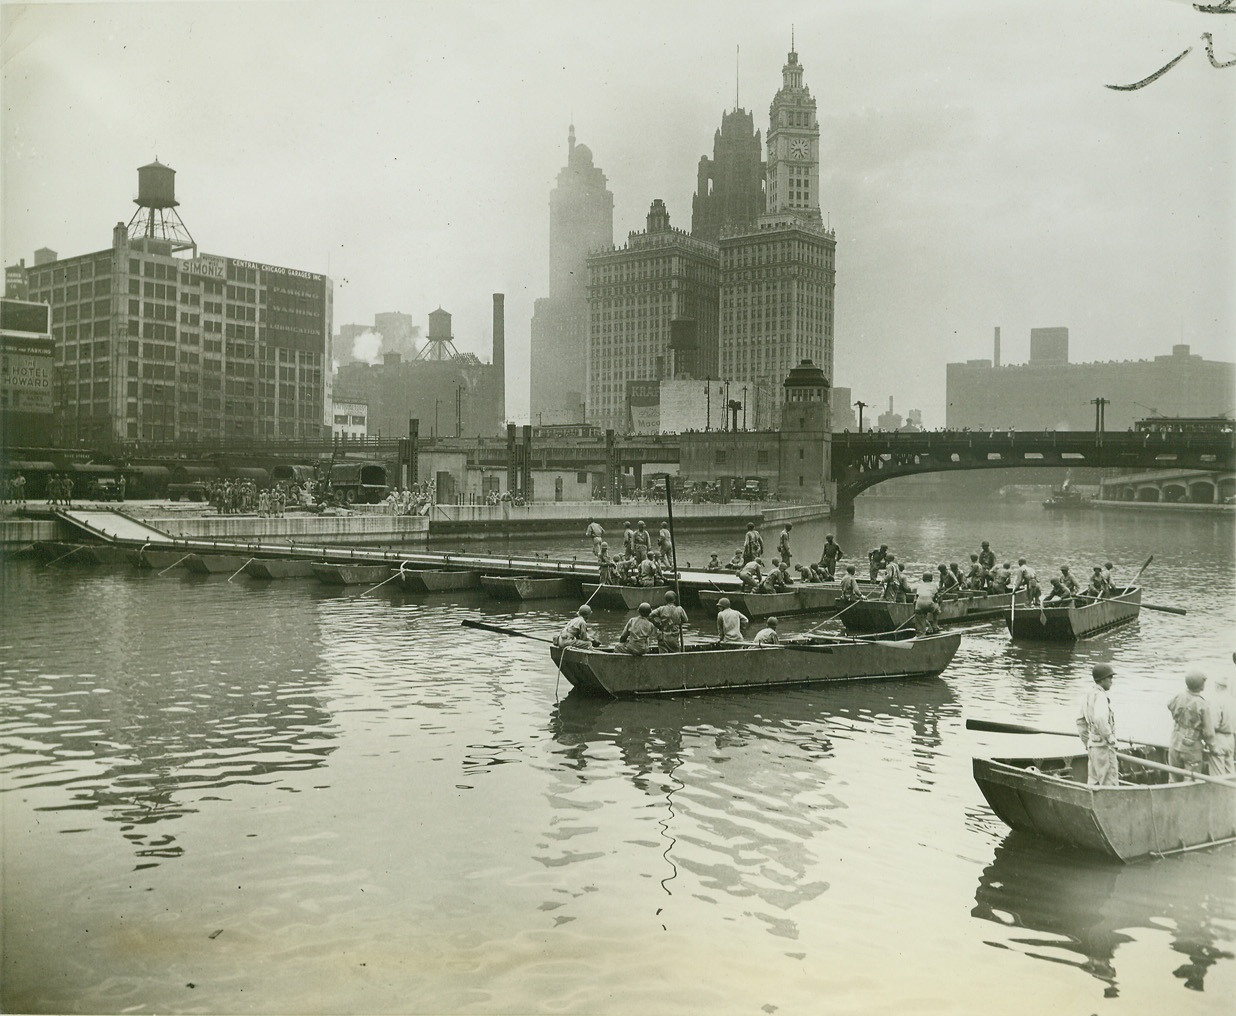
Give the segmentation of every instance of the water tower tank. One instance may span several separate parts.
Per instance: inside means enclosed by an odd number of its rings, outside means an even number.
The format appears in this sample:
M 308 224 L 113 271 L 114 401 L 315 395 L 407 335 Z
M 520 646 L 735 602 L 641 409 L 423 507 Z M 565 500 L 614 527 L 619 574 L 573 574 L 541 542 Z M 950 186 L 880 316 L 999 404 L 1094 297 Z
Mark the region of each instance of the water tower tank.
M 174 186 L 175 170 L 156 161 L 150 164 L 139 168 L 139 191 L 135 203 L 144 208 L 171 208 L 178 204 L 174 196 Z

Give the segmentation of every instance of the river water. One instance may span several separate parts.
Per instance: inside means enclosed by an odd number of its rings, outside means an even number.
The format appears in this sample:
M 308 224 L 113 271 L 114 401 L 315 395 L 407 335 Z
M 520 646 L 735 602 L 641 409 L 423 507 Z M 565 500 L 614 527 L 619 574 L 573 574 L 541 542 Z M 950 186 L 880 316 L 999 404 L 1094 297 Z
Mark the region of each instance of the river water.
M 1110 558 L 1127 579 L 1153 554 L 1143 577 L 1147 602 L 1188 607 L 1187 617 L 1144 610 L 1138 623 L 1074 647 L 1012 644 L 1001 625 L 970 635 L 941 678 L 622 703 L 568 695 L 541 642 L 461 630 L 465 616 L 552 634 L 575 605 L 559 601 L 512 609 L 472 594 L 416 598 L 390 589 L 332 591 L 308 581 L 271 582 L 8 562 L 3 566 L 0 709 L 3 739 L 3 1010 L 12 1012 L 411 1013 L 1225 1013 L 1236 992 L 1236 852 L 1229 846 L 1121 868 L 1007 834 L 970 778 L 972 756 L 1050 750 L 1056 739 L 967 732 L 967 715 L 1068 729 L 1093 661 L 1114 662 L 1117 721 L 1124 734 L 1163 741 L 1171 723 L 1164 705 L 1194 663 L 1213 674 L 1233 669 L 1236 584 L 1232 520 L 1185 514 L 1107 512 L 1049 519 L 1038 505 L 860 500 L 855 520 L 795 527 L 794 547 L 807 558 L 831 530 L 852 560 L 881 542 L 915 565 L 960 560 L 987 538 L 1002 559 L 1025 554 L 1044 576 L 1066 561 L 1079 573 Z M 734 549 L 739 534 L 683 539 L 683 560 Z M 524 542 L 516 547 L 582 553 L 579 545 Z M 597 611 L 603 631 L 616 634 L 624 615 Z M 786 619 L 783 633 L 813 622 Z

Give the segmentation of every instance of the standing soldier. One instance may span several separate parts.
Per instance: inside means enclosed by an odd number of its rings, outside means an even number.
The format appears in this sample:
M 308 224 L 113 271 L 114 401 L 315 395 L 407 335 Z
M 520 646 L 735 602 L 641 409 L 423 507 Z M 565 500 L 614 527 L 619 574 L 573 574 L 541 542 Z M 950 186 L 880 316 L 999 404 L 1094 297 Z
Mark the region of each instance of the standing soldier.
M 633 535 L 632 540 L 635 555 L 637 562 L 642 562 L 647 558 L 651 543 L 651 537 L 647 530 L 645 521 L 641 519 L 638 522 L 636 531 Z
M 791 522 L 787 522 L 780 533 L 778 541 L 778 554 L 782 563 L 788 566 L 791 560 L 790 537 L 790 532 L 794 526 Z
M 624 521 L 624 529 L 623 546 L 624 556 L 634 556 L 634 532 L 629 521 Z
M 595 557 L 600 558 L 602 540 L 605 530 L 595 520 L 591 520 L 585 531 L 585 536 L 591 538 L 593 551 Z
M 1216 678 L 1212 705 L 1215 731 L 1209 770 L 1212 775 L 1229 775 L 1236 771 L 1236 737 L 1233 726 L 1233 702 L 1229 694 L 1229 680 L 1225 673 Z
M 825 580 L 834 580 L 836 566 L 843 553 L 839 546 L 834 540 L 834 535 L 828 534 L 822 549 L 819 565 L 823 570 Z
M 672 539 L 668 521 L 663 521 L 658 534 L 658 549 L 662 556 L 668 561 L 672 560 Z
M 1076 721 L 1077 729 L 1088 750 L 1088 784 L 1098 786 L 1116 786 L 1119 780 L 1114 714 L 1109 696 L 1115 671 L 1108 663 L 1098 663 L 1092 667 L 1093 684 L 1087 691 L 1081 703 Z
M 1167 705 L 1175 722 L 1169 746 L 1169 765 L 1199 773 L 1205 773 L 1205 752 L 1213 750 L 1215 730 L 1212 709 L 1202 694 L 1206 683 L 1206 676 L 1199 671 L 1191 671 L 1185 677 L 1186 691 L 1176 694 Z M 1184 777 L 1175 774 L 1171 775 L 1172 782 L 1183 782 Z
M 754 523 L 748 523 L 742 550 L 743 562 L 748 563 L 761 557 L 763 552 L 762 538 L 756 528 Z

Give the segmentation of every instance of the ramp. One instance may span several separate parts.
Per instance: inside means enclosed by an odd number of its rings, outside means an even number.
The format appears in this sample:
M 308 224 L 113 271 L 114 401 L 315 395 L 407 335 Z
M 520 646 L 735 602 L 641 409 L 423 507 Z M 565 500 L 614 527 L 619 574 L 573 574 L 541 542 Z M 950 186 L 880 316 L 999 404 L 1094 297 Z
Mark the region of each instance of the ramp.
M 106 509 L 90 510 L 64 509 L 55 513 L 58 517 L 96 538 L 111 543 L 134 543 L 171 544 L 175 541 L 167 534 L 116 510 Z

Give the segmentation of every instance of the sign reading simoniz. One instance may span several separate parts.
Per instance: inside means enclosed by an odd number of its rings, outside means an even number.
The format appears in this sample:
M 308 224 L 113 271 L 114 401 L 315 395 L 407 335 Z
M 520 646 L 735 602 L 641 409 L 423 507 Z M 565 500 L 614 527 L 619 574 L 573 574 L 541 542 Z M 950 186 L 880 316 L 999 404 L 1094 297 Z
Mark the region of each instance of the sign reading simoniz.
M 321 274 L 312 273 L 297 269 L 251 262 L 246 260 L 208 255 L 203 255 L 196 258 L 180 261 L 180 273 L 221 280 L 227 280 L 229 263 L 232 267 L 257 271 L 267 275 L 275 275 L 321 282 L 324 278 Z

